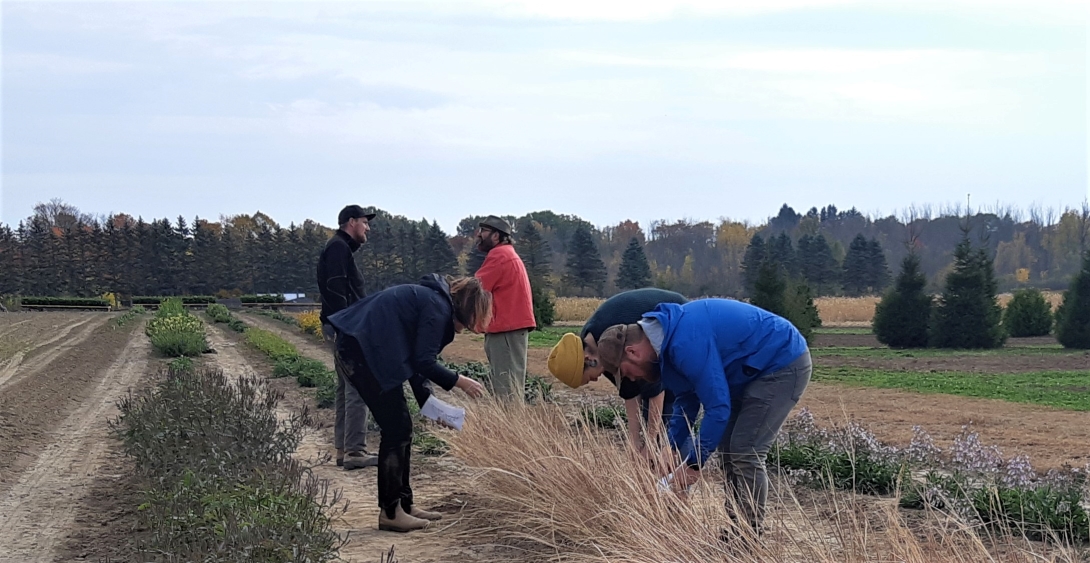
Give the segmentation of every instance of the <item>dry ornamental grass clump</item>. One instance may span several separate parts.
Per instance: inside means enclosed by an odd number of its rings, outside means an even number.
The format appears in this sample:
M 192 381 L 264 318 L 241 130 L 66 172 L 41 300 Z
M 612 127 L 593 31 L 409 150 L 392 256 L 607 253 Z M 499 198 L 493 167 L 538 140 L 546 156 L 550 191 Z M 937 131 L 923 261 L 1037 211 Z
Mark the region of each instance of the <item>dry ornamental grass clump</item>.
M 686 562 L 729 561 L 858 563 L 877 561 L 900 561 L 908 563 L 1009 561 L 1018 563 L 1034 561 L 1081 562 L 1078 549 L 1031 542 L 1010 528 L 995 526 L 982 528 L 959 516 L 931 508 L 907 512 L 897 509 L 897 499 L 801 487 L 797 496 L 784 480 L 778 478 L 771 495 L 765 532 L 759 541 L 731 523 L 723 506 L 725 498 L 718 469 L 710 466 L 687 500 L 659 490 L 652 470 L 627 452 L 622 433 L 578 422 L 578 414 L 567 415 L 558 405 L 502 405 L 488 402 L 472 405 L 466 428 L 451 438 L 451 452 L 479 471 L 467 509 L 456 530 L 471 541 L 500 541 L 524 552 L 528 560 L 624 562 Z

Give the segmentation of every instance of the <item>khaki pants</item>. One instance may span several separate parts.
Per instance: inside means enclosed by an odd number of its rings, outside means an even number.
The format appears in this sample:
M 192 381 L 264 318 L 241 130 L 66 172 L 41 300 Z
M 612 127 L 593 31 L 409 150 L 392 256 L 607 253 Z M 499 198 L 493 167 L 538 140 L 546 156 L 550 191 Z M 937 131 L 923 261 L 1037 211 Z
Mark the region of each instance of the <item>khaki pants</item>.
M 528 338 L 529 329 L 522 329 L 500 333 L 490 333 L 485 335 L 485 352 L 491 368 L 490 391 L 494 396 L 505 399 L 513 399 L 524 400 L 526 373 Z
M 337 383 L 335 395 L 335 411 L 334 442 L 335 448 L 346 452 L 362 452 L 366 450 L 366 427 L 368 415 L 368 407 L 355 387 L 347 379 L 343 372 L 343 365 L 338 360 L 335 364 L 337 376 Z M 323 325 L 322 329 L 328 347 L 336 357 L 335 330 L 331 325 Z

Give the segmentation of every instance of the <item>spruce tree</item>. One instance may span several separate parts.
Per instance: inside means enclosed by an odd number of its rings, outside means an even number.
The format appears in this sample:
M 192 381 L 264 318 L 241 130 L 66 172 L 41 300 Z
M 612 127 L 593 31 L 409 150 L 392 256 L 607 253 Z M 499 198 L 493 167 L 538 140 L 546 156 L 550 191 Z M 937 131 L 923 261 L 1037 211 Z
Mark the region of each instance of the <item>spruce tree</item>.
M 456 273 L 458 266 L 457 259 L 446 235 L 439 226 L 437 222 L 433 221 L 424 235 L 424 273 L 437 273 L 441 275 L 451 275 Z
M 975 349 L 998 348 L 1005 342 L 1006 334 L 1001 324 L 1002 310 L 996 299 L 997 284 L 994 278 L 992 262 L 983 249 L 974 250 L 968 238 L 964 237 L 955 250 L 954 270 L 947 277 L 944 291 L 933 313 L 931 332 L 929 338 L 931 346 L 942 348 Z
M 765 260 L 767 253 L 767 247 L 763 238 L 758 234 L 754 234 L 750 242 L 745 251 L 742 266 L 744 287 L 748 295 L 753 295 L 755 284 L 758 278 L 760 269 Z
M 789 279 L 782 266 L 767 259 L 759 269 L 750 303 L 769 312 L 783 317 L 794 325 L 809 343 L 814 328 L 822 325 L 809 286 L 799 279 Z
M 607 271 L 590 232 L 586 227 L 581 225 L 575 230 L 569 243 L 566 264 L 567 271 L 563 277 L 564 283 L 573 288 L 577 287 L 581 290 L 592 289 L 597 295 L 601 295 L 607 276 Z
M 878 240 L 872 238 L 867 244 L 867 261 L 866 276 L 867 282 L 871 290 L 876 293 L 880 293 L 888 286 L 890 279 L 890 275 L 882 246 Z
M 541 232 L 536 222 L 531 220 L 521 230 L 518 234 L 518 251 L 526 269 L 531 287 L 531 294 L 536 326 L 540 327 L 552 325 L 555 317 L 555 302 L 549 290 L 551 267 L 550 263 L 552 252 L 548 242 L 542 237 Z
M 860 233 L 853 238 L 845 255 L 842 268 L 843 273 L 842 277 L 844 292 L 850 296 L 861 296 L 867 291 L 869 284 L 869 245 L 865 237 Z
M 787 311 L 784 297 L 787 286 L 786 277 L 781 266 L 769 260 L 765 260 L 759 265 L 751 294 L 750 303 L 767 311 L 787 318 Z
M 797 256 L 791 239 L 785 232 L 781 232 L 779 235 L 769 240 L 768 245 L 767 259 L 782 266 L 788 277 L 796 277 L 799 273 L 799 268 Z
M 1090 251 L 1084 254 L 1081 270 L 1074 277 L 1069 288 L 1065 291 L 1062 304 L 1056 314 L 1056 332 L 1058 341 L 1066 348 L 1083 349 L 1090 349 Z
M 621 289 L 636 289 L 650 286 L 652 277 L 651 270 L 642 245 L 636 237 L 632 237 L 622 257 L 617 277 L 617 287 Z
M 932 297 L 925 292 L 927 281 L 920 268 L 920 258 L 914 254 L 910 254 L 902 261 L 902 268 L 894 287 L 886 293 L 876 307 L 873 322 L 873 330 L 879 342 L 894 348 L 915 348 L 926 347 L 928 343 L 928 335 L 932 306 Z

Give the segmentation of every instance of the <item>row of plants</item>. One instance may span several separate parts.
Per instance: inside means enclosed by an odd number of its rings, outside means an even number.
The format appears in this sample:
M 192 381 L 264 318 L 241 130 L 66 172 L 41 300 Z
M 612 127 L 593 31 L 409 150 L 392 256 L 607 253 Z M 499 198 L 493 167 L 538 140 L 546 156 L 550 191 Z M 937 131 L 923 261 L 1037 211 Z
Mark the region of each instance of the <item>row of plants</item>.
M 900 448 L 884 443 L 854 421 L 843 426 L 828 428 L 819 427 L 808 410 L 804 409 L 784 425 L 770 454 L 770 464 L 778 465 L 793 483 L 829 487 L 878 495 L 900 494 L 900 505 L 906 508 L 932 508 L 952 511 L 972 521 L 1013 527 L 1032 539 L 1053 540 L 1066 543 L 1090 541 L 1088 474 L 1090 467 L 1053 469 L 1043 474 L 1035 470 L 1025 455 L 1005 458 L 997 447 L 984 445 L 969 425 L 965 426 L 948 449 L 938 448 L 930 436 L 918 426 L 913 427 L 914 436 L 908 447 Z
M 239 297 L 241 303 L 246 304 L 277 304 L 286 302 L 284 296 L 280 294 L 272 294 L 258 295 L 250 294 L 248 295 L 243 295 Z
M 330 408 L 334 404 L 337 379 L 336 373 L 328 368 L 320 361 L 302 356 L 292 344 L 274 333 L 262 329 L 250 327 L 245 331 L 246 343 L 262 352 L 274 362 L 274 377 L 294 377 L 300 386 L 317 388 L 316 398 L 319 408 Z
M 973 250 L 966 239 L 958 247 L 953 271 L 948 275 L 944 292 L 936 299 L 926 292 L 927 281 L 921 270 L 919 258 L 911 254 L 906 257 L 895 285 L 876 306 L 873 322 L 874 333 L 880 342 L 898 348 L 934 347 L 968 349 L 1001 347 L 1008 336 L 1044 336 L 1054 332 L 1059 343 L 1066 348 L 1090 349 L 1090 251 L 1085 254 L 1081 268 L 1063 295 L 1063 300 L 1054 316 L 1049 304 L 1039 290 L 1029 289 L 1017 291 L 1004 311 L 996 297 L 997 285 L 987 253 L 981 249 Z
M 346 507 L 339 493 L 291 456 L 301 441 L 308 417 L 305 411 L 279 421 L 274 411 L 283 394 L 268 387 L 266 380 L 250 376 L 229 379 L 222 371 L 190 367 L 186 369 L 165 369 L 154 389 L 138 394 L 130 394 L 119 403 L 119 416 L 109 422 L 114 435 L 121 440 L 125 454 L 134 460 L 143 488 L 143 500 L 136 512 L 140 521 L 134 541 L 135 559 L 173 562 L 202 561 L 326 562 L 336 560 L 347 538 L 334 531 L 333 518 Z
M 33 296 L 20 298 L 20 304 L 25 307 L 30 306 L 60 306 L 83 307 L 108 307 L 111 305 L 110 301 L 104 298 L 97 297 L 93 298 L 75 297 L 36 297 Z
M 252 312 L 259 315 L 271 318 L 278 321 L 294 326 L 298 326 L 298 320 L 293 316 L 285 314 L 277 310 L 261 309 Z
M 314 336 L 319 340 L 324 340 L 324 336 L 322 328 L 322 324 L 319 311 L 314 310 L 300 313 L 294 315 L 298 326 L 304 333 Z
M 177 297 L 163 296 L 134 296 L 131 301 L 133 305 L 157 305 L 166 299 L 173 298 L 181 299 L 182 303 L 188 305 L 195 305 L 216 303 L 216 297 L 209 295 L 196 295 L 194 296 L 181 296 Z
M 170 298 L 161 303 L 154 318 L 147 323 L 145 331 L 155 349 L 165 356 L 174 357 L 184 356 L 193 357 L 200 355 L 209 349 L 202 321 L 187 311 L 179 298 Z
M 236 332 L 241 333 L 245 332 L 246 328 L 246 324 L 240 319 L 232 315 L 229 309 L 225 306 L 221 304 L 210 304 L 204 312 L 216 323 L 219 324 L 226 324 L 231 329 Z
M 131 308 L 123 314 L 117 317 L 113 322 L 116 327 L 122 327 L 127 325 L 134 320 L 147 312 L 143 307 L 138 305 Z

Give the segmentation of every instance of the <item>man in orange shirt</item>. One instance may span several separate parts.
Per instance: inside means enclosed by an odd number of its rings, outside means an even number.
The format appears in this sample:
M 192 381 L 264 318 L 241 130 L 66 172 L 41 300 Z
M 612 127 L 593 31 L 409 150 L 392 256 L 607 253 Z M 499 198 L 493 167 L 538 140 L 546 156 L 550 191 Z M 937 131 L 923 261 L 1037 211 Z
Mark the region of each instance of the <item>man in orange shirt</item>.
M 485 335 L 485 350 L 491 369 L 491 392 L 498 397 L 523 399 L 526 375 L 528 332 L 536 327 L 530 285 L 525 266 L 513 247 L 511 237 L 512 229 L 506 221 L 496 216 L 489 216 L 479 224 L 476 234 L 477 249 L 488 255 L 475 275 L 480 281 L 484 289 L 492 293 L 494 315 Z

